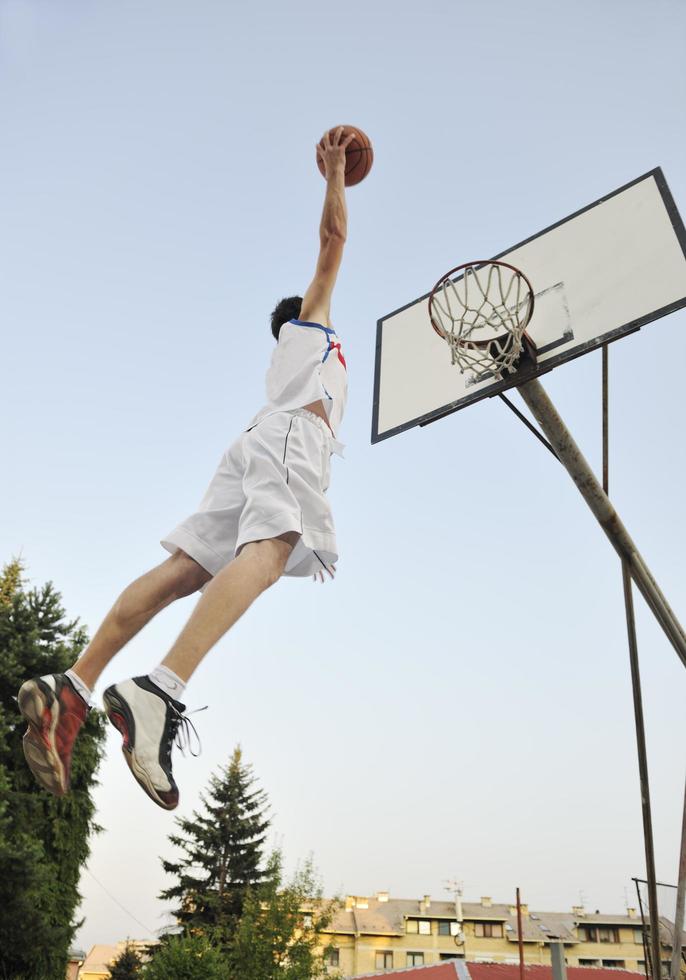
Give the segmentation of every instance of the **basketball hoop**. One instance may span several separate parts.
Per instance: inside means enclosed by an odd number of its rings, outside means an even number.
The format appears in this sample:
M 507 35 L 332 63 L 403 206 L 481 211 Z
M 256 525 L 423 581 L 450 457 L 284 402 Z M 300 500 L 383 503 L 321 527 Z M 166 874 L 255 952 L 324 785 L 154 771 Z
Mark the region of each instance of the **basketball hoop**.
M 519 269 L 505 262 L 487 260 L 462 264 L 446 273 L 432 289 L 429 299 L 429 314 L 434 331 L 450 346 L 452 364 L 457 365 L 461 373 L 470 372 L 475 382 L 513 372 L 524 350 L 535 361 L 536 347 L 525 332 L 534 310 L 534 292 L 530 281 Z

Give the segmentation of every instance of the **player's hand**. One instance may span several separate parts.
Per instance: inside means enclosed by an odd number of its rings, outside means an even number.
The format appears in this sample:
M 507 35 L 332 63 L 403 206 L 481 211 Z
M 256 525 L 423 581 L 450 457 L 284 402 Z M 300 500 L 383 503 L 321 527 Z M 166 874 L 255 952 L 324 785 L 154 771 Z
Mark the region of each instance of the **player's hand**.
M 330 579 L 334 579 L 336 570 L 336 566 L 332 564 L 329 566 L 325 566 L 325 569 L 319 571 L 313 575 L 313 581 L 323 583 L 326 579 L 326 575 L 328 575 Z
M 324 134 L 316 149 L 318 159 L 322 162 L 325 169 L 326 180 L 337 173 L 345 174 L 345 151 L 355 137 L 355 132 L 351 131 L 347 136 L 343 137 L 344 127 L 340 125 L 336 130 L 330 131 Z

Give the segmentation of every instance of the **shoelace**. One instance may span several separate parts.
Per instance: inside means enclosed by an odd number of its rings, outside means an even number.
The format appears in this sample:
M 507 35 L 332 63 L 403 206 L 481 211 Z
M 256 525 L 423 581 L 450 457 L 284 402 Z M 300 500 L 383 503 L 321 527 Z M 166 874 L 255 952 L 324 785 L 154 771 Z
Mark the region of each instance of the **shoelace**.
M 187 748 L 192 756 L 197 757 L 201 752 L 201 741 L 197 730 L 187 714 L 182 713 L 172 704 L 170 704 L 172 715 L 170 723 L 170 744 L 173 740 L 185 757 L 185 748 Z M 198 752 L 193 752 L 191 730 L 197 742 Z M 201 708 L 195 709 L 191 714 L 207 709 L 207 705 Z

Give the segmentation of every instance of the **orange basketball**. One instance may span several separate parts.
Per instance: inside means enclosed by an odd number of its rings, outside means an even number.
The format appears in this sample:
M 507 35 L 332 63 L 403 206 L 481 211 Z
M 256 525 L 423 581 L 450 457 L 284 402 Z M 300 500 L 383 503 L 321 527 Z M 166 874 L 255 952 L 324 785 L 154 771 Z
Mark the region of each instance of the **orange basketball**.
M 351 126 L 343 126 L 343 138 L 354 132 L 355 136 L 346 149 L 345 186 L 352 186 L 359 183 L 368 174 L 373 162 L 373 149 L 369 138 L 359 128 Z M 322 162 L 317 155 L 317 163 L 320 171 L 325 177 L 325 170 Z M 334 127 L 329 131 L 334 135 L 339 127 Z

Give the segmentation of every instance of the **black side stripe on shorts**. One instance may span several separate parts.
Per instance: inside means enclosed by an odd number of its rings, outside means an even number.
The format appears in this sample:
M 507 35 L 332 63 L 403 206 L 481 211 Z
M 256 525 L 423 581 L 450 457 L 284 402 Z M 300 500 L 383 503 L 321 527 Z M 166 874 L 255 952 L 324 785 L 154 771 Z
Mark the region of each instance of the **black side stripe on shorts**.
M 285 440 L 283 458 L 282 462 L 285 465 L 287 450 L 287 446 L 290 433 L 295 417 L 293 416 L 289 425 L 289 428 Z M 286 465 L 286 483 L 289 484 L 289 470 Z

